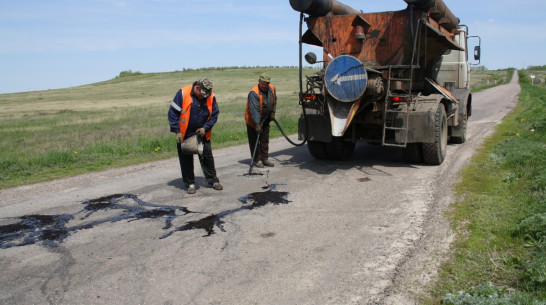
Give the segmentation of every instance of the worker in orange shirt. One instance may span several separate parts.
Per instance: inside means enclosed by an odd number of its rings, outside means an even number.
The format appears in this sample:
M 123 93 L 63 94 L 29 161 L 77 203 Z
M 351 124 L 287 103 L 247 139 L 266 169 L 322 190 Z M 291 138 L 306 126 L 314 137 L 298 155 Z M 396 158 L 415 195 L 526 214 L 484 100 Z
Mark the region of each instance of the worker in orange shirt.
M 257 168 L 262 168 L 265 166 L 272 167 L 275 165 L 269 159 L 269 138 L 270 122 L 275 119 L 276 103 L 277 100 L 275 87 L 271 83 L 271 78 L 267 73 L 262 73 L 259 77 L 258 84 L 252 88 L 248 95 L 247 105 L 245 115 L 245 119 L 247 126 L 247 134 L 251 153 L 251 157 L 255 158 L 250 162 L 255 162 Z M 259 142 L 256 147 L 257 140 Z M 254 152 L 255 146 L 257 150 Z
M 176 138 L 179 161 L 182 173 L 182 178 L 188 194 L 194 194 L 196 191 L 194 169 L 194 158 L 192 154 L 183 154 L 180 144 L 185 140 L 194 135 L 203 138 L 203 153 L 198 155 L 202 170 L 209 185 L 216 190 L 222 190 L 223 188 L 217 177 L 211 145 L 211 137 L 212 129 L 216 122 L 219 114 L 219 110 L 216 99 L 212 91 L 213 85 L 211 81 L 207 78 L 203 78 L 190 85 L 182 88 L 178 91 L 173 100 L 169 109 L 168 115 L 171 132 L 176 133 Z

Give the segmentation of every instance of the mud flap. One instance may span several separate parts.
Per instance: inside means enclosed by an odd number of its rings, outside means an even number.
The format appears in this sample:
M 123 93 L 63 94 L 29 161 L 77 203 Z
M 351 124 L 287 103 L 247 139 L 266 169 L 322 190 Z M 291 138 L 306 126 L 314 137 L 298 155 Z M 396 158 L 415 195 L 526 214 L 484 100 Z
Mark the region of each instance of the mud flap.
M 329 118 L 323 115 L 313 114 L 306 114 L 308 125 L 309 123 L 308 130 L 309 130 L 308 141 L 332 142 L 331 128 L 331 124 Z M 300 141 L 305 137 L 306 127 L 306 123 L 302 114 L 298 121 L 298 137 Z
M 441 94 L 432 94 L 425 96 L 419 96 L 418 100 L 409 113 L 408 134 L 408 143 L 434 143 L 436 134 L 435 132 L 436 124 L 436 113 L 440 104 L 446 98 Z M 403 143 L 405 131 L 397 131 L 395 134 L 395 140 L 399 143 Z M 399 120 L 403 119 L 403 115 L 398 115 L 396 119 Z
M 438 103 L 427 103 L 426 108 L 421 106 L 422 110 L 418 112 L 416 111 L 410 112 L 409 116 L 408 133 L 408 143 L 420 143 L 433 142 L 434 138 L 435 114 Z M 395 139 L 397 143 L 402 143 L 405 138 L 404 131 L 396 131 L 395 135 Z

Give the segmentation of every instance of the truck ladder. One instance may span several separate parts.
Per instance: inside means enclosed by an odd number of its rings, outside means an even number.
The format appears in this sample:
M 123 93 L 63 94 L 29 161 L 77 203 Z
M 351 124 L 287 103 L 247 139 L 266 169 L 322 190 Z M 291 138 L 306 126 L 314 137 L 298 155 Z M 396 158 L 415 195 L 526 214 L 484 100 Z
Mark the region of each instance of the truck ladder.
M 390 65 L 388 69 L 387 88 L 385 98 L 383 113 L 382 146 L 387 146 L 406 148 L 408 140 L 409 122 L 410 104 L 412 100 L 412 87 L 413 71 L 416 66 L 414 65 L 400 65 L 394 66 Z M 403 141 L 400 144 L 395 141 L 387 141 L 387 130 L 402 131 L 404 135 Z M 408 89 L 398 94 L 393 94 L 391 90 L 391 83 L 396 81 L 396 82 L 408 83 Z M 391 98 L 396 96 L 405 99 L 406 99 L 406 106 L 401 110 L 391 108 Z M 403 69 L 405 70 L 410 69 L 410 78 L 396 78 L 392 76 L 393 69 Z M 401 127 L 394 127 L 395 119 L 400 113 L 404 118 Z M 392 117 L 392 121 L 389 127 L 389 122 L 388 117 Z
M 413 95 L 412 95 L 414 71 L 416 69 L 420 69 L 417 56 L 420 52 L 421 46 L 419 40 L 422 34 L 423 20 L 421 17 L 414 31 L 412 26 L 413 43 L 413 47 L 411 59 L 409 65 L 392 65 L 388 66 L 388 75 L 383 114 L 382 146 L 406 147 L 408 143 L 409 121 L 410 107 L 413 100 Z M 407 99 L 406 103 L 406 107 L 401 110 L 393 109 L 391 101 L 391 98 L 396 96 Z M 396 142 L 396 134 L 392 142 L 387 142 L 387 131 L 392 130 L 396 133 L 402 131 L 404 134 L 403 141 L 399 142 Z M 404 83 L 408 85 L 407 90 L 402 84 L 400 92 L 394 95 L 391 89 L 391 83 L 394 81 Z M 409 78 L 395 78 L 392 74 L 394 69 L 398 72 L 406 72 L 400 74 L 406 76 L 409 68 Z M 401 114 L 403 117 L 403 122 L 401 127 L 395 127 L 396 117 Z M 389 117 L 393 118 L 390 126 L 389 126 Z M 414 6 L 410 6 L 411 10 L 414 10 Z M 425 31 L 428 28 L 424 27 Z

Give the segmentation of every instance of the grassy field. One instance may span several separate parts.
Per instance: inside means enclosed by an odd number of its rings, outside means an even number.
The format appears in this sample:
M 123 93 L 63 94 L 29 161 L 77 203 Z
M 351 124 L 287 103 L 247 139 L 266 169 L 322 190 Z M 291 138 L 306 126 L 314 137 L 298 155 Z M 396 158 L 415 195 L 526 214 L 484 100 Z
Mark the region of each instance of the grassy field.
M 0 95 L 0 189 L 38 182 L 116 167 L 168 158 L 176 156 L 174 137 L 169 131 L 167 112 L 173 97 L 178 89 L 204 76 L 214 80 L 214 89 L 221 111 L 218 123 L 213 130 L 213 147 L 218 148 L 230 145 L 246 143 L 246 129 L 244 121 L 244 113 L 248 92 L 257 82 L 259 74 L 266 70 L 270 74 L 278 92 L 278 103 L 277 118 L 287 133 L 296 133 L 300 109 L 297 96 L 299 91 L 298 68 L 271 68 L 231 68 L 184 71 L 165 73 L 120 73 L 120 77 L 104 82 L 71 88 Z M 472 71 L 472 79 L 483 86 L 488 86 L 484 79 L 508 80 L 509 71 Z M 272 128 L 272 137 L 282 136 L 277 128 Z M 315 71 L 306 68 L 303 75 L 312 75 Z
M 528 70 L 529 78 L 533 75 L 536 77 L 530 81 L 532 84 L 543 88 L 546 88 L 546 65 L 543 66 L 540 66 L 532 67 Z
M 0 189 L 115 167 L 177 156 L 174 137 L 169 131 L 167 112 L 177 90 L 204 76 L 213 80 L 215 92 L 221 113 L 213 132 L 213 144 L 215 148 L 246 142 L 246 129 L 244 121 L 244 114 L 248 92 L 256 84 L 260 73 L 266 71 L 270 74 L 278 92 L 278 120 L 286 131 L 292 133 L 296 131 L 296 122 L 300 112 L 298 101 L 299 84 L 298 68 L 237 68 L 233 69 L 210 69 L 179 72 L 142 74 L 136 73 L 123 73 L 127 76 L 104 82 L 64 89 L 0 95 Z M 276 128 L 272 128 L 272 137 L 281 135 Z M 312 75 L 313 70 L 305 70 L 304 75 Z
M 453 243 L 450 258 L 441 268 L 440 279 L 427 296 L 423 297 L 422 304 L 546 304 L 546 88 L 532 85 L 528 72 L 519 72 L 522 90 L 517 108 L 498 125 L 495 135 L 488 139 L 468 167 L 462 173 L 462 181 L 455 187 L 462 200 L 452 206 L 449 217 L 455 231 L 459 232 L 457 240 Z
M 515 69 L 511 68 L 510 69 L 498 70 L 475 70 L 471 71 L 471 91 L 476 92 L 502 84 L 509 82 L 512 76 Z

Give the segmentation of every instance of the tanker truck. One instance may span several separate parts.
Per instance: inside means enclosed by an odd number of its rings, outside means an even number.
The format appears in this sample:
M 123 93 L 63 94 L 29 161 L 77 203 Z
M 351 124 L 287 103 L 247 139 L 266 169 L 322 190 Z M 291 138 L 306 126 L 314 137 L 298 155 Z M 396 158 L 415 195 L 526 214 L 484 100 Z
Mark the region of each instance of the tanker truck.
M 466 138 L 467 122 L 472 110 L 472 97 L 469 84 L 470 70 L 467 47 L 469 37 L 481 41 L 478 36 L 468 36 L 468 27 L 461 24 L 442 0 L 404 0 L 408 6 L 404 10 L 373 13 L 364 13 L 335 0 L 290 0 L 291 7 L 300 13 L 299 55 L 300 69 L 300 102 L 303 111 L 298 123 L 298 138 L 307 140 L 307 146 L 312 156 L 319 159 L 349 159 L 352 155 L 357 141 L 402 149 L 404 157 L 408 162 L 438 165 L 444 161 L 448 143 L 464 143 Z M 323 63 L 318 73 L 306 77 L 305 84 L 302 75 L 302 57 L 310 64 Z M 321 61 L 313 51 L 302 56 L 302 44 L 310 45 L 323 52 Z M 480 62 L 480 43 L 474 47 L 474 60 Z M 303 33 L 303 20 L 308 29 Z

